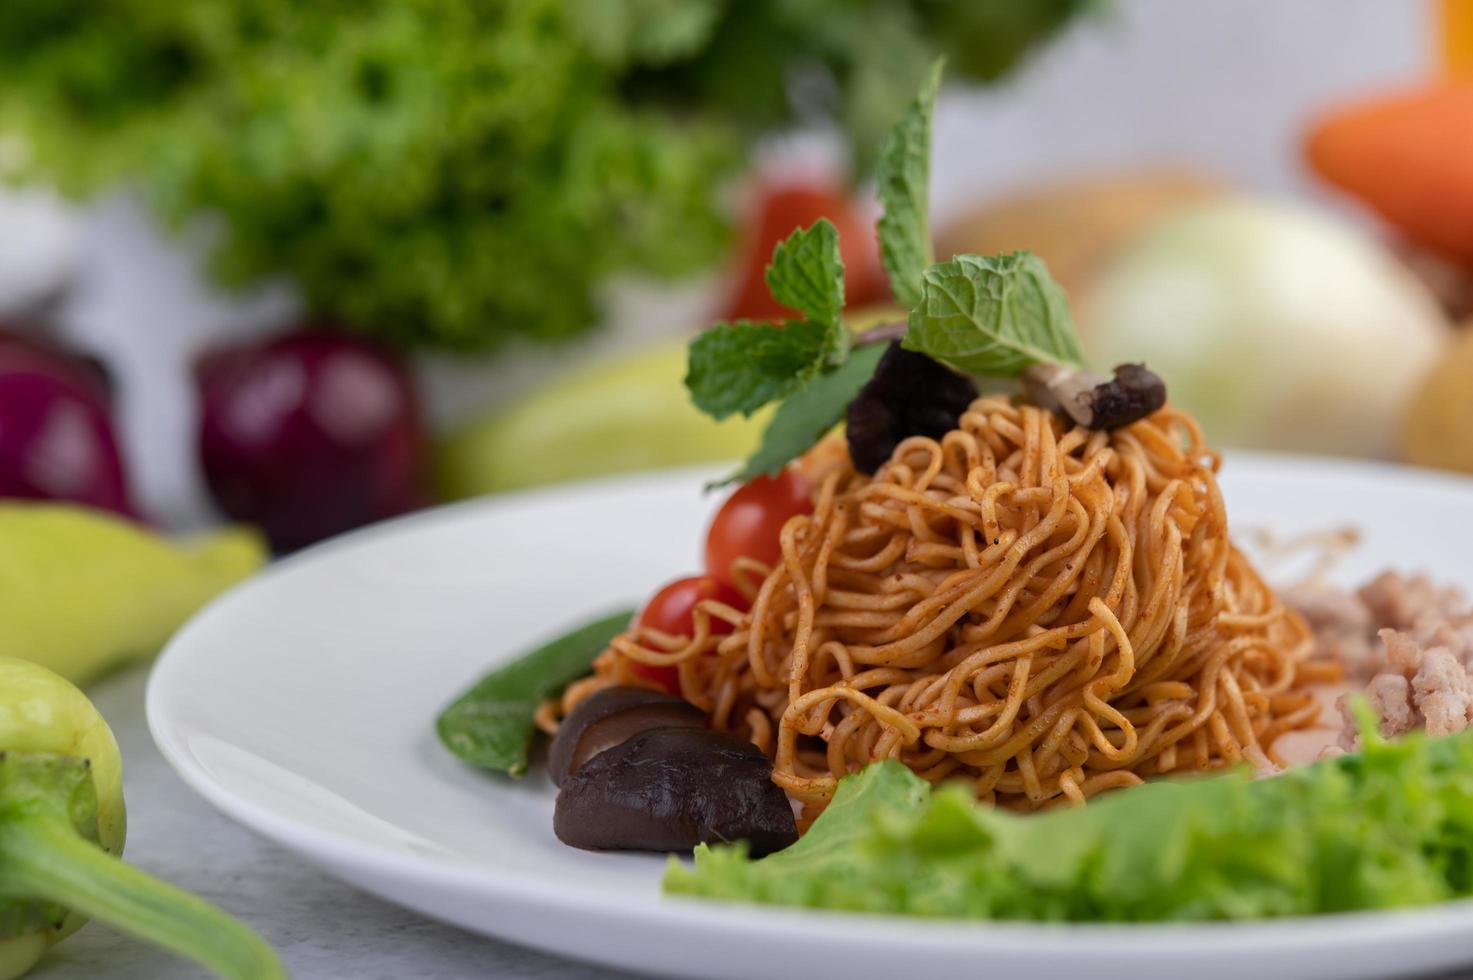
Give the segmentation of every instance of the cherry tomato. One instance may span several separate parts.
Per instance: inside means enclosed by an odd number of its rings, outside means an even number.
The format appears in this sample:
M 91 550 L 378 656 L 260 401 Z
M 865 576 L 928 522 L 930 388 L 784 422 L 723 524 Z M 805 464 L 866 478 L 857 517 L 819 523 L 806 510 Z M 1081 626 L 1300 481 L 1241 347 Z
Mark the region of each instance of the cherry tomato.
M 795 469 L 787 468 L 775 477 L 760 476 L 740 488 L 726 501 L 713 520 L 706 543 L 705 562 L 708 574 L 730 583 L 732 563 L 739 557 L 748 557 L 773 567 L 781 558 L 780 533 L 783 526 L 792 515 L 812 513 L 812 490 L 808 480 Z
M 674 635 L 692 635 L 695 631 L 693 609 L 701 600 L 714 599 L 742 610 L 747 609 L 747 601 L 734 587 L 710 576 L 694 576 L 675 580 L 663 587 L 642 610 L 638 618 L 638 625 Z M 630 664 L 633 672 L 657 683 L 674 694 L 679 691 L 678 672 L 676 667 L 654 666 L 637 663 Z M 730 633 L 733 628 L 727 621 L 711 618 L 710 632 L 716 636 Z
M 723 319 L 781 320 L 792 315 L 792 311 L 775 302 L 765 281 L 765 269 L 771 261 L 774 247 L 797 228 L 811 226 L 817 219 L 827 217 L 839 230 L 840 250 L 845 267 L 846 303 L 852 307 L 883 300 L 888 291 L 878 255 L 873 222 L 861 211 L 840 181 L 808 178 L 785 178 L 759 188 L 752 213 L 746 217 L 745 241 L 741 249 L 731 294 L 723 308 Z

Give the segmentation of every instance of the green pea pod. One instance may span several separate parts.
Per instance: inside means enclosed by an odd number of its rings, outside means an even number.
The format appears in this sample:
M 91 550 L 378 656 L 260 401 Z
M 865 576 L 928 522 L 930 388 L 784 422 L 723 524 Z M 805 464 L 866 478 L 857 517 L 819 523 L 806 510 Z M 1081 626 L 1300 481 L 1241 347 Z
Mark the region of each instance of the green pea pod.
M 0 980 L 11 980 L 26 973 L 48 949 L 93 917 L 200 962 L 228 980 L 279 980 L 287 975 L 271 947 L 246 926 L 210 904 L 121 862 L 126 829 L 119 752 L 109 727 L 84 694 L 57 674 L 25 661 L 0 656 Z
M 593 661 L 615 636 L 627 629 L 636 611 L 628 608 L 580 626 L 488 674 L 441 713 L 437 721 L 437 731 L 443 744 L 459 758 L 477 767 L 502 771 L 515 778 L 527 770 L 530 747 L 536 730 L 534 716 L 540 702 L 559 693 L 567 684 L 589 672 Z

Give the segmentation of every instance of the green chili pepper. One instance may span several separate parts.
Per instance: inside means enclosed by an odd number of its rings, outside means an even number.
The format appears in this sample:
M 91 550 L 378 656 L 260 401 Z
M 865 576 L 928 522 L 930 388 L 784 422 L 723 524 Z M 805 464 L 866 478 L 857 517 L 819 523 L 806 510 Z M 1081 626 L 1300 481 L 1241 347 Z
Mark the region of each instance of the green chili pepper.
M 0 980 L 12 980 L 28 971 L 47 950 L 93 917 L 196 960 L 230 980 L 279 980 L 287 975 L 272 949 L 250 929 L 210 904 L 131 867 L 120 861 L 126 831 L 119 751 L 109 727 L 83 693 L 58 675 L 30 662 L 0 657 Z

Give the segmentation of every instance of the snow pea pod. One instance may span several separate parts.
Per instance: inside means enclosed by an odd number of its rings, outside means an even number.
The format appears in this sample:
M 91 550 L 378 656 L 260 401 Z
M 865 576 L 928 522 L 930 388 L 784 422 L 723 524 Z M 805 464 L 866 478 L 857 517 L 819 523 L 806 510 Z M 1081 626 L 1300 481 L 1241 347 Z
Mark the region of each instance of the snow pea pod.
M 12 980 L 25 974 L 52 946 L 94 918 L 200 962 L 228 980 L 280 980 L 287 975 L 272 949 L 248 927 L 203 900 L 121 862 L 126 829 L 119 751 L 109 727 L 83 693 L 61 677 L 33 663 L 0 656 L 0 980 Z
M 535 730 L 534 716 L 540 702 L 560 692 L 568 683 L 589 672 L 594 659 L 615 636 L 627 629 L 636 610 L 624 609 L 583 625 L 486 675 L 440 714 L 436 726 L 440 740 L 453 754 L 474 766 L 504 772 L 513 777 L 524 775 Z

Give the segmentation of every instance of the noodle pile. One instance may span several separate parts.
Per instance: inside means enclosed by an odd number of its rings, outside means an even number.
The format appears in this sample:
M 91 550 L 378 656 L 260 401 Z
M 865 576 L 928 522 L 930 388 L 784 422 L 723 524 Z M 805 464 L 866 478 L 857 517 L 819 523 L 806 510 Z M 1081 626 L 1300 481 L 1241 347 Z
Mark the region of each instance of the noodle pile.
M 792 518 L 782 530 L 782 565 L 769 570 L 748 561 L 734 569 L 753 606 L 745 613 L 712 599 L 697 604 L 690 638 L 633 626 L 596 660 L 595 675 L 568 688 L 561 711 L 602 686 L 647 683 L 631 670 L 632 663 L 678 667 L 682 695 L 709 713 L 714 728 L 742 733 L 774 759 L 774 780 L 815 816 L 841 777 L 877 760 L 896 757 L 929 781 L 966 779 L 982 800 L 1021 810 L 1074 801 L 1159 774 L 1211 769 L 1243 761 L 1272 769 L 1276 736 L 1314 723 L 1319 704 L 1304 687 L 1328 669 L 1309 661 L 1314 642 L 1303 620 L 1278 599 L 1232 543 L 1215 473 L 1219 462 L 1191 417 L 1169 408 L 1113 433 L 1071 427 L 1052 413 L 993 395 L 978 399 L 942 439 L 910 437 L 872 478 L 853 471 L 845 453 L 824 464 L 822 446 L 805 463 L 817 486 L 813 515 Z M 732 623 L 733 632 L 713 636 L 711 623 Z

